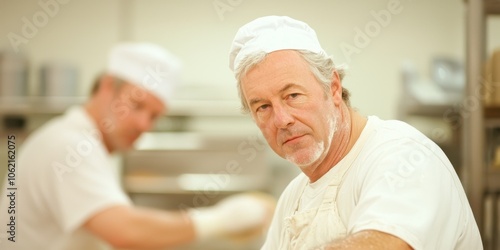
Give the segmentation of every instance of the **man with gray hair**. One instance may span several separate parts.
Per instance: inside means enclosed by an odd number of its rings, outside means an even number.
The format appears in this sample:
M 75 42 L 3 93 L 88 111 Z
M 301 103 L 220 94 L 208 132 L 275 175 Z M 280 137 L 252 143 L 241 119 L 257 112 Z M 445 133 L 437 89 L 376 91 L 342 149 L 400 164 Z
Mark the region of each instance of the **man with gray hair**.
M 183 211 L 166 211 L 134 206 L 127 195 L 122 189 L 118 178 L 114 175 L 110 159 L 111 154 L 128 150 L 142 133 L 151 129 L 157 118 L 165 114 L 170 105 L 173 88 L 176 83 L 180 68 L 179 60 L 160 46 L 148 43 L 120 43 L 112 48 L 105 72 L 96 82 L 90 98 L 84 105 L 70 108 L 65 114 L 50 121 L 29 136 L 23 144 L 18 155 L 16 179 L 17 196 L 15 213 L 9 212 L 10 200 L 4 198 L 12 191 L 5 180 L 0 203 L 0 225 L 11 224 L 13 229 L 5 236 L 3 230 L 0 235 L 0 249 L 19 250 L 97 250 L 114 248 L 139 249 L 160 249 L 181 245 L 201 239 L 247 235 L 265 227 L 266 217 L 271 217 L 272 207 L 257 195 L 241 194 L 228 197 L 213 206 Z
M 349 92 L 342 87 L 343 70 L 335 66 L 332 60 L 321 47 L 314 30 L 305 23 L 288 17 L 268 16 L 255 19 L 241 27 L 236 34 L 230 50 L 230 67 L 235 75 L 243 108 L 249 113 L 275 153 L 298 166 L 302 172 L 288 186 L 281 195 L 263 250 L 288 249 L 451 249 L 467 250 L 483 248 L 479 231 L 465 193 L 456 172 L 446 156 L 438 146 L 417 130 L 403 122 L 382 120 L 375 116 L 363 116 L 350 107 Z

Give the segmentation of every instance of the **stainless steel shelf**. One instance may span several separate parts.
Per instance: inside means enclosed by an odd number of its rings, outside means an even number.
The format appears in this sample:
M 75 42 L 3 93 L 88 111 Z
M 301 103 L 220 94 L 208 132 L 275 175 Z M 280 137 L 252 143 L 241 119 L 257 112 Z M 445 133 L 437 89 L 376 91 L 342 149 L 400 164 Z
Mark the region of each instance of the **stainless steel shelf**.
M 456 108 L 455 108 L 451 105 L 428 104 L 421 104 L 413 103 L 405 106 L 405 110 L 407 115 L 413 115 L 434 116 L 441 116 L 445 115 L 449 113 L 450 114 L 458 113 Z
M 56 115 L 61 114 L 68 108 L 75 105 L 82 105 L 88 97 L 72 96 L 74 97 L 4 97 L 0 98 L 0 115 L 21 115 L 25 116 L 32 115 Z M 245 115 L 241 112 L 239 101 L 235 100 L 173 100 L 169 109 L 167 116 L 213 116 L 217 117 L 232 116 L 241 116 Z
M 84 97 L 73 96 L 73 97 L 4 97 L 0 98 L 0 115 L 55 115 L 63 113 L 66 109 L 72 106 L 77 105 L 83 104 L 86 98 Z
M 415 115 L 418 116 L 437 117 L 441 117 L 454 115 L 460 112 L 459 106 L 454 103 L 459 103 L 460 100 L 453 100 L 429 103 L 423 102 L 417 99 L 417 98 L 406 92 L 404 92 L 401 97 L 399 106 L 398 107 L 401 116 L 411 116 Z
M 225 192 L 223 193 L 244 192 L 266 189 L 268 183 L 267 179 L 262 176 L 237 175 L 223 176 L 215 174 L 185 174 L 177 176 L 135 176 L 133 175 L 125 176 L 123 180 L 125 190 L 130 193 L 163 194 L 190 194 L 204 192 Z M 231 181 L 224 185 L 214 185 L 218 183 L 214 180 L 231 178 Z

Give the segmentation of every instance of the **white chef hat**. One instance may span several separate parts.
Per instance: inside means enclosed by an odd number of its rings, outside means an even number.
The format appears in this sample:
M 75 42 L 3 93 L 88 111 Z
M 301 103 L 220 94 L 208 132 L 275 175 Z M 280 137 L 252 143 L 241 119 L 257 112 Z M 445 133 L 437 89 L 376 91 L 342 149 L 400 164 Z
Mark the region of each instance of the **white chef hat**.
M 149 43 L 121 43 L 114 46 L 110 51 L 106 73 L 117 77 L 132 84 L 137 85 L 152 92 L 166 105 L 170 102 L 175 85 L 177 84 L 181 68 L 181 63 L 177 58 L 165 49 L 157 45 Z
M 327 55 L 325 51 L 322 49 L 317 37 L 316 33 L 310 26 L 305 23 L 286 16 L 265 16 L 254 20 L 241 27 L 236 34 L 231 46 L 229 58 L 229 67 L 233 72 L 238 69 L 242 61 L 249 55 L 258 52 L 262 52 L 269 53 L 274 51 L 290 49 L 299 50 L 306 50 L 315 53 Z

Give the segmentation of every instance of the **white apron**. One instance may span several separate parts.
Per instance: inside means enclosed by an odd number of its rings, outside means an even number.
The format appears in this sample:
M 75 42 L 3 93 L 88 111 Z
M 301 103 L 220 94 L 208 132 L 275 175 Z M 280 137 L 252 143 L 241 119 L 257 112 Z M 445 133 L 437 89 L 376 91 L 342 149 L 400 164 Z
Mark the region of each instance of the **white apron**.
M 283 238 L 284 242 L 281 243 L 280 249 L 303 250 L 318 249 L 319 247 L 331 242 L 336 239 L 346 236 L 347 230 L 340 218 L 336 202 L 340 181 L 340 177 L 337 181 L 332 182 L 328 187 L 324 197 L 322 203 L 319 207 L 309 209 L 305 211 L 297 212 L 292 216 L 285 218 L 285 237 Z M 290 248 L 286 247 L 288 244 Z
M 353 161 L 359 153 L 361 147 L 357 147 L 351 156 L 344 163 L 335 167 L 341 167 L 335 175 L 328 186 L 320 206 L 302 211 L 297 213 L 299 200 L 297 203 L 294 215 L 284 219 L 285 235 L 280 243 L 280 249 L 303 250 L 321 249 L 326 245 L 337 239 L 347 236 L 347 229 L 341 219 L 337 205 L 337 196 L 342 185 L 343 180 Z M 302 192 L 306 189 L 304 185 Z

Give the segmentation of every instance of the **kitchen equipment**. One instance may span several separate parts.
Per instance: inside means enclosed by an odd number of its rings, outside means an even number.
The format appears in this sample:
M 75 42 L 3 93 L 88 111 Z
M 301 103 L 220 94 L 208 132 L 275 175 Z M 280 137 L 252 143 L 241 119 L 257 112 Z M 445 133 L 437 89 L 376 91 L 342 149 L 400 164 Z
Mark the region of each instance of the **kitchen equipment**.
M 271 170 L 268 157 L 270 152 L 266 143 L 255 135 L 247 134 L 222 134 L 191 132 L 150 132 L 144 134 L 135 145 L 135 150 L 126 153 L 123 158 L 123 185 L 133 202 L 138 205 L 143 206 L 174 210 L 213 205 L 229 195 L 241 192 L 258 191 L 266 192 L 270 189 L 271 179 Z M 263 238 L 259 238 L 249 242 L 234 242 L 227 240 L 213 240 L 193 243 L 188 246 L 175 249 L 231 250 L 229 249 L 251 250 L 258 249 L 263 242 Z
M 124 157 L 124 187 L 131 193 L 193 194 L 199 192 L 225 194 L 244 191 L 261 190 L 267 188 L 270 172 L 267 156 L 268 150 L 267 144 L 254 135 L 219 135 L 196 133 L 151 132 L 144 134 L 136 144 L 136 150 L 127 153 Z M 186 204 L 186 206 L 195 206 L 201 204 Z
M 403 87 L 404 102 L 408 102 L 408 97 L 415 101 L 419 104 L 426 105 L 452 105 L 462 100 L 464 95 L 465 77 L 464 71 L 462 63 L 452 58 L 441 56 L 436 56 L 433 60 L 431 66 L 431 73 L 430 77 L 420 77 L 414 64 L 410 61 L 403 61 L 401 68 L 401 72 Z
M 432 80 L 440 87 L 447 92 L 457 92 L 462 93 L 465 85 L 465 74 L 463 65 L 460 61 L 447 57 L 442 56 L 438 56 L 433 59 L 431 70 Z
M 0 51 L 0 97 L 4 98 L 9 97 L 24 97 L 28 95 L 28 64 L 27 60 L 23 55 L 8 51 Z
M 77 81 L 78 73 L 77 68 L 73 65 L 69 63 L 57 61 L 52 62 L 46 62 L 41 65 L 40 70 L 40 95 L 48 97 L 71 97 L 76 95 L 77 91 Z

